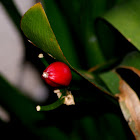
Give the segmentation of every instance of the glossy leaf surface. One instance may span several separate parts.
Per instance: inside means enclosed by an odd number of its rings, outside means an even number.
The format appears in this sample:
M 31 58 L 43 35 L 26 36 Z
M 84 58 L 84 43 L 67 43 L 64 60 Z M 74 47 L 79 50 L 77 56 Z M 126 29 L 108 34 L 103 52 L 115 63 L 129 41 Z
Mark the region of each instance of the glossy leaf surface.
M 56 40 L 55 36 L 50 26 L 50 24 L 48 20 L 41 4 L 42 3 L 39 3 L 35 5 L 23 16 L 21 23 L 21 28 L 27 37 L 28 38 L 29 38 L 31 42 L 37 46 L 45 52 L 48 53 L 53 56 L 60 61 L 67 63 L 67 62 L 63 54 L 57 41 Z
M 30 39 L 33 43 L 34 44 L 45 52 L 51 54 L 57 61 L 61 61 L 67 64 L 77 73 L 91 83 L 95 85 L 101 89 L 101 90 L 105 91 L 104 88 L 101 88 L 103 86 L 100 86 L 100 82 L 98 85 L 98 78 L 94 80 L 91 80 L 95 78 L 93 76 L 89 77 L 84 74 L 84 75 L 78 70 L 73 68 L 69 62 L 67 60 L 63 54 L 62 50 L 60 48 L 53 32 L 50 26 L 49 22 L 45 13 L 43 9 L 41 4 L 39 3 L 38 3 L 35 5 L 30 9 L 26 12 L 21 21 L 21 28 L 26 36 Z M 37 22 L 38 21 L 40 22 Z

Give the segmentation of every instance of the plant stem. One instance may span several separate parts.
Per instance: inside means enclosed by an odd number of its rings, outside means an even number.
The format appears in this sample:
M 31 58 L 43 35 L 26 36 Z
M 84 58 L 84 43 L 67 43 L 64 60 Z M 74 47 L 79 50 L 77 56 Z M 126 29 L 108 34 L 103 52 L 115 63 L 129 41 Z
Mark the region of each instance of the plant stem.
M 64 103 L 64 98 L 61 98 L 59 99 L 55 102 L 49 105 L 43 106 L 38 105 L 36 108 L 37 111 L 47 111 L 56 109 L 58 107 Z
M 43 64 L 46 66 L 44 67 L 48 67 L 49 65 L 45 59 L 43 55 L 44 54 L 39 54 L 38 56 Z

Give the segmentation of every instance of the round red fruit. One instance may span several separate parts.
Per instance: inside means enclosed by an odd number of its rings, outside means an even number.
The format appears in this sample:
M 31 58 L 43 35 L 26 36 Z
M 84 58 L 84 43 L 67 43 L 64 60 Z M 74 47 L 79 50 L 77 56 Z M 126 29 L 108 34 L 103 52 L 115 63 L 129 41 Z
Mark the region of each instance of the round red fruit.
M 70 84 L 72 77 L 71 71 L 70 69 L 65 63 L 61 62 L 55 62 L 51 64 L 44 70 L 44 71 L 42 75 L 43 79 L 47 82 L 46 83 L 53 87 L 68 86 Z

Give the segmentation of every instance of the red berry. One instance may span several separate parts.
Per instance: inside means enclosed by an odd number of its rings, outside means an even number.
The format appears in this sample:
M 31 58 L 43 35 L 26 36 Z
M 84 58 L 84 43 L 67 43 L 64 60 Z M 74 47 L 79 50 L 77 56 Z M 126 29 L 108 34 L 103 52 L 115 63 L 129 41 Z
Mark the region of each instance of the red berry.
M 42 76 L 43 78 L 46 82 L 48 84 L 53 87 L 68 86 L 70 84 L 72 77 L 71 71 L 70 69 L 65 63 L 61 62 L 55 62 L 51 64 L 44 70 L 44 71 Z

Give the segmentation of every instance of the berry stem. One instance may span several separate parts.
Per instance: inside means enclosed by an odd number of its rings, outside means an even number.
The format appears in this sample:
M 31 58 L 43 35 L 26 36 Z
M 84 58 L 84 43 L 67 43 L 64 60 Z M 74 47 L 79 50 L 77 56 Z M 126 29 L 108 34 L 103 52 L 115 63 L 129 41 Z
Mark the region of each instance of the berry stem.
M 38 55 L 38 56 L 43 64 L 46 66 L 44 67 L 48 67 L 49 65 L 45 59 L 42 53 Z
M 36 108 L 37 111 L 47 111 L 55 109 L 62 105 L 64 102 L 64 98 L 61 98 L 59 99 L 55 102 L 49 105 L 43 106 L 38 105 Z

